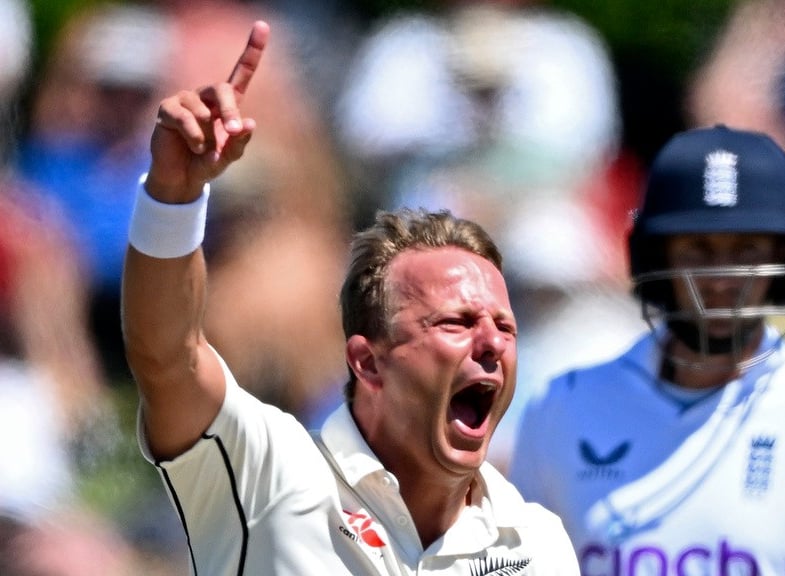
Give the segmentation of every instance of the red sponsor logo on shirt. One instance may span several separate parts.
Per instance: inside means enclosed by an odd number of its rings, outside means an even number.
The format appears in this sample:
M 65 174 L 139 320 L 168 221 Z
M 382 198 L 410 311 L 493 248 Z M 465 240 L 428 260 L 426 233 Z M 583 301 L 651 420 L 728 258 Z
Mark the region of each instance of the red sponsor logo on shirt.
M 344 510 L 344 512 L 347 516 L 347 523 L 353 532 L 357 539 L 372 547 L 377 548 L 387 545 L 381 538 L 373 526 L 374 522 L 372 518 L 367 514 L 363 512 L 351 512 Z

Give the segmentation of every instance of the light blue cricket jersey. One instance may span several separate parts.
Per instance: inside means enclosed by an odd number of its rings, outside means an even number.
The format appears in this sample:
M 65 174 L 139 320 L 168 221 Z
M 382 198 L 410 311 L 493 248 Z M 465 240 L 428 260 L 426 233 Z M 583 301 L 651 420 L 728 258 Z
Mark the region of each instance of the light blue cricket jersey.
M 785 375 L 782 344 L 776 331 L 770 330 L 763 345 L 776 348 L 773 354 L 738 379 L 686 408 L 665 392 L 658 376 L 662 356 L 653 334 L 640 338 L 626 353 L 609 362 L 564 373 L 528 405 L 523 417 L 509 477 L 528 501 L 536 501 L 560 515 L 576 549 L 583 576 L 781 576 L 785 574 Z

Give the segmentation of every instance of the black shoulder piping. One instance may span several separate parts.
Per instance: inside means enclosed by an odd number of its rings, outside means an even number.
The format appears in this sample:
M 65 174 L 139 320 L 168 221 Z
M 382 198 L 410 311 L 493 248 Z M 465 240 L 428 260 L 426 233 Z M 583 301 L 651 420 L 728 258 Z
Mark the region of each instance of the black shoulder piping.
M 203 434 L 201 438 L 215 442 L 221 454 L 231 486 L 233 497 L 242 532 L 242 541 L 237 576 L 244 576 L 249 538 L 249 530 L 246 516 L 241 504 L 235 475 L 227 452 L 219 436 Z M 161 471 L 173 500 L 185 532 L 194 573 L 194 576 L 198 576 L 192 545 L 182 506 L 166 470 L 156 463 Z
M 156 465 L 159 469 L 163 477 L 173 501 L 185 533 L 187 543 L 190 557 L 193 569 L 194 576 L 198 576 L 191 540 L 188 528 L 182 506 L 167 471 L 161 466 L 159 462 L 156 462 Z

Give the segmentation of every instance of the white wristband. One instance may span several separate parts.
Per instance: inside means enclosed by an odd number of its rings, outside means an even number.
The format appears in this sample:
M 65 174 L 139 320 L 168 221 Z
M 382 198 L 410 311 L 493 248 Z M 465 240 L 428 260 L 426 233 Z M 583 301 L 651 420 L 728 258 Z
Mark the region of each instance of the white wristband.
M 148 194 L 144 186 L 146 174 L 140 178 L 129 230 L 129 243 L 137 250 L 149 256 L 163 259 L 184 256 L 193 252 L 201 245 L 204 237 L 209 191 L 209 183 L 205 184 L 202 195 L 194 201 L 186 204 L 170 204 L 157 201 Z

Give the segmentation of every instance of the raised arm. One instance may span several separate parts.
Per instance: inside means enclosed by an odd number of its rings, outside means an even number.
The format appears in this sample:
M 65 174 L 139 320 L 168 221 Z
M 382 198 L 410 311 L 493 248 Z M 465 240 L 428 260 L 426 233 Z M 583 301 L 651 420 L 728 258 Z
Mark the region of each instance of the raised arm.
M 124 272 L 122 306 L 123 330 L 128 361 L 139 389 L 144 422 L 150 447 L 157 458 L 164 459 L 179 455 L 195 443 L 217 414 L 224 397 L 225 381 L 217 358 L 205 339 L 202 327 L 205 298 L 206 271 L 202 248 L 182 248 L 198 243 L 204 228 L 198 207 L 205 204 L 204 185 L 216 177 L 241 155 L 255 127 L 254 121 L 241 116 L 239 105 L 259 63 L 270 30 L 264 22 L 255 22 L 248 42 L 228 81 L 194 91 L 182 91 L 162 101 L 151 140 L 152 161 L 144 186 L 148 196 L 137 203 Z

